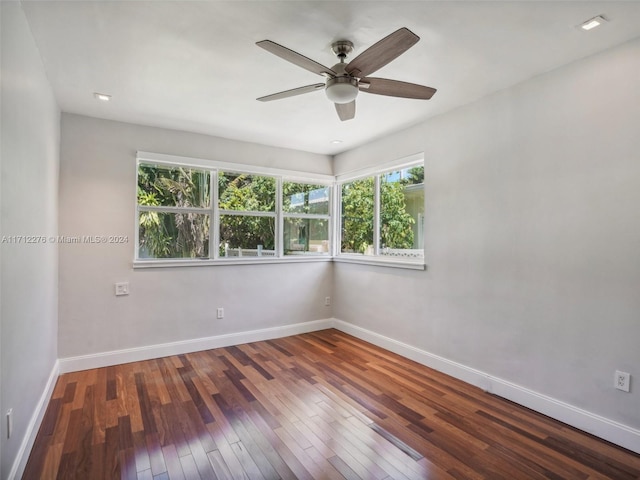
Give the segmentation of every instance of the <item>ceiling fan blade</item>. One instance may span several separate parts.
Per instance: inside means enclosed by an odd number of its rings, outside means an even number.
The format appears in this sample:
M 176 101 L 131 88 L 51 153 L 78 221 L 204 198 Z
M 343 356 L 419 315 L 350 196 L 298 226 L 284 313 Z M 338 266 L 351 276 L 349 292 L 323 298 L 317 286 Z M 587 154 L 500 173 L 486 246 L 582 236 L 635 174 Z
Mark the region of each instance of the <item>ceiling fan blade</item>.
M 264 40 L 256 43 L 256 45 L 281 58 L 316 74 L 325 76 L 334 77 L 338 74 L 330 68 L 324 66 L 294 51 L 269 40 Z
M 326 88 L 324 83 L 319 83 L 315 84 L 296 88 L 265 96 L 256 99 L 263 102 L 270 101 L 295 96 L 307 93 Z
M 360 78 L 364 77 L 372 73 L 381 68 L 399 56 L 419 41 L 419 37 L 406 28 L 401 28 L 378 42 L 367 49 L 359 55 L 346 66 L 346 71 L 351 75 Z
M 366 77 L 359 82 L 359 89 L 363 92 L 382 95 L 415 99 L 423 99 L 428 100 L 438 91 L 434 88 L 406 82 L 380 78 Z
M 352 120 L 355 116 L 356 103 L 354 99 L 352 102 L 344 104 L 335 103 L 335 107 L 339 117 L 341 121 Z

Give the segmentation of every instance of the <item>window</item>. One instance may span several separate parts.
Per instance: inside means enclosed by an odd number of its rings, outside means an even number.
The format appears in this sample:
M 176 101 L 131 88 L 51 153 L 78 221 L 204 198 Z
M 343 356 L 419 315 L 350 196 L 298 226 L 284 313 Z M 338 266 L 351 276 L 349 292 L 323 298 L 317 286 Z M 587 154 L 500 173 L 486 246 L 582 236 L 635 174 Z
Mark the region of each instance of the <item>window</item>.
M 421 155 L 390 164 L 385 168 L 373 168 L 337 178 L 329 175 L 296 172 L 271 168 L 139 152 L 137 163 L 137 233 L 135 256 L 135 267 L 152 266 L 230 264 L 270 261 L 283 262 L 335 260 L 424 270 L 424 161 Z
M 190 258 L 209 258 L 211 214 L 211 172 L 186 167 L 140 164 L 138 170 L 138 258 L 145 259 Z
M 276 251 L 276 179 L 272 177 L 253 175 L 241 173 L 218 172 L 218 206 L 220 218 L 219 223 L 220 257 L 267 256 L 275 257 Z
M 136 260 L 158 264 L 157 260 L 205 260 L 225 262 L 254 257 L 267 260 L 287 256 L 330 256 L 331 248 L 330 233 L 331 217 L 330 208 L 331 186 L 303 180 L 286 180 L 274 170 L 274 174 L 209 167 L 191 166 L 139 160 L 137 174 L 137 225 Z M 329 183 L 333 177 L 316 175 Z
M 301 183 L 289 181 L 284 181 L 283 186 L 282 201 L 284 221 L 283 232 L 284 255 L 296 255 L 329 254 L 330 196 L 330 186 Z
M 346 253 L 352 253 L 373 255 L 374 235 L 374 208 L 375 200 L 374 196 L 375 184 L 375 177 L 369 177 L 364 179 L 356 180 L 342 185 L 341 206 L 341 252 Z
M 396 169 L 383 171 L 374 175 L 341 183 L 341 222 L 340 236 L 341 254 L 367 256 L 417 258 L 424 258 L 424 166 L 422 162 Z
M 424 165 L 392 171 L 380 176 L 380 240 L 379 249 L 381 255 L 423 257 L 424 251 Z

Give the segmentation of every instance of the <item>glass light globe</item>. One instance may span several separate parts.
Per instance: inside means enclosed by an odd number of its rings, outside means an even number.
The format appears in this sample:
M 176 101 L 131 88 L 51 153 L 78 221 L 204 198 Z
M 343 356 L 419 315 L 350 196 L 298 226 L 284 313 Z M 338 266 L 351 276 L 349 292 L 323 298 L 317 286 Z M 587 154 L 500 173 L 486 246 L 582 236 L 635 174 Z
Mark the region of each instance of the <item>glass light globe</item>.
M 327 96 L 332 102 L 340 104 L 346 104 L 352 102 L 357 96 L 359 92 L 356 79 L 351 77 L 343 76 L 328 79 L 325 91 Z

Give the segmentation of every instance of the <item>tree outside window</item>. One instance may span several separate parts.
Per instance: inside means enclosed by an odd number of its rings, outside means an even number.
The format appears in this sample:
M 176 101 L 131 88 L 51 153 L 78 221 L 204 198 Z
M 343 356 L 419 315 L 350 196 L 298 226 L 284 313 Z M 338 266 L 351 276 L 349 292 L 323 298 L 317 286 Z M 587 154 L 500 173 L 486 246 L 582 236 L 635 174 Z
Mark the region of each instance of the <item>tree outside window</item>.
M 278 241 L 283 241 L 285 255 L 330 254 L 329 232 L 331 220 L 330 207 L 331 186 L 295 181 L 285 181 L 275 176 L 139 162 L 138 167 L 138 259 L 164 259 L 213 258 L 215 252 L 219 258 L 245 256 L 277 256 Z M 277 212 L 276 192 L 281 188 L 283 195 L 281 200 L 282 212 Z M 217 179 L 217 199 L 212 199 L 212 177 Z M 211 235 L 219 240 L 215 251 L 210 251 Z M 218 230 L 214 232 L 211 225 L 216 213 Z M 282 234 L 278 236 L 278 219 L 282 219 Z
M 341 253 L 374 255 L 376 251 L 374 247 L 374 231 L 378 231 L 379 242 L 378 255 L 401 255 L 420 256 L 423 248 L 424 188 L 424 167 L 420 165 L 414 167 L 384 172 L 379 175 L 356 180 L 341 185 Z M 376 195 L 379 199 L 379 216 L 375 215 Z
M 181 167 L 169 167 L 146 164 L 140 164 L 138 170 L 138 185 L 139 233 L 139 258 L 207 258 L 209 254 L 209 234 L 211 217 L 209 210 L 211 200 L 210 183 L 210 172 L 201 170 Z
M 311 184 L 289 181 L 284 181 L 283 186 L 282 206 L 284 219 L 283 226 L 283 239 L 284 255 L 290 255 L 329 254 L 330 196 L 331 187 L 324 185 Z
M 140 162 L 138 166 L 138 242 L 137 259 L 204 259 L 235 256 L 279 256 L 278 251 L 285 255 L 329 255 L 331 251 L 331 186 L 316 183 L 285 179 L 275 176 L 182 166 Z M 344 254 L 423 257 L 424 241 L 424 165 L 418 164 L 406 168 L 383 171 L 375 175 L 340 184 L 340 252 Z M 210 250 L 214 237 L 217 241 L 216 249 Z M 217 190 L 212 188 L 215 179 Z
M 220 256 L 237 255 L 242 255 L 242 250 L 247 250 L 260 256 L 268 252 L 272 254 L 275 250 L 276 226 L 275 202 L 276 196 L 276 179 L 272 177 L 229 172 L 218 172 L 218 206 L 220 214 Z

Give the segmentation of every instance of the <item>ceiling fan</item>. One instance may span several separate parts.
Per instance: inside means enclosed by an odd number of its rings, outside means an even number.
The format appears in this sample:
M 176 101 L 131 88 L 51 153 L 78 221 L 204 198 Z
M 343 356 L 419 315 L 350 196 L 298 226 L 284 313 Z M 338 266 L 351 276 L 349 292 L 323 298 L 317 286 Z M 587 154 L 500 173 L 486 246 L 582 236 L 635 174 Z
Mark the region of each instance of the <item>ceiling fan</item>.
M 324 66 L 294 51 L 269 40 L 258 41 L 256 45 L 296 65 L 326 78 L 325 82 L 292 89 L 261 97 L 256 100 L 265 102 L 299 95 L 323 89 L 328 97 L 334 104 L 340 120 L 344 121 L 355 118 L 355 99 L 360 91 L 374 94 L 415 99 L 430 99 L 437 90 L 433 88 L 401 81 L 371 77 L 367 76 L 386 65 L 399 56 L 419 41 L 419 37 L 406 28 L 401 28 L 374 44 L 348 63 L 344 63 L 347 56 L 353 49 L 353 43 L 343 39 L 332 44 L 332 50 L 339 59 L 339 63 L 330 68 Z

